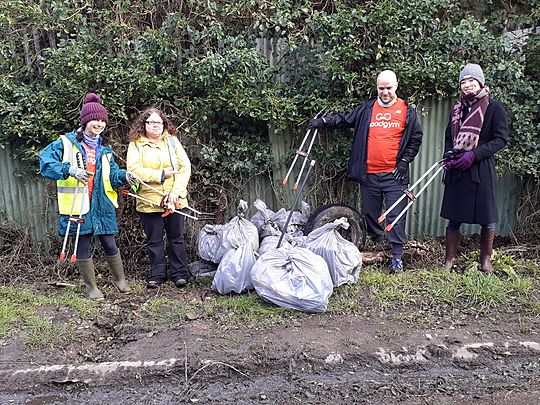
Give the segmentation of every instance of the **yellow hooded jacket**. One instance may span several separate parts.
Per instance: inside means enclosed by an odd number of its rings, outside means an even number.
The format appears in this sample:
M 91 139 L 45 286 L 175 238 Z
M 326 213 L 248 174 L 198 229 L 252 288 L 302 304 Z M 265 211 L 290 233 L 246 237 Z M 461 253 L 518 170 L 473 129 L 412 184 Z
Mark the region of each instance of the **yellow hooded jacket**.
M 144 136 L 130 142 L 127 154 L 127 169 L 141 178 L 142 181 L 166 194 L 173 193 L 177 194 L 182 208 L 188 206 L 187 195 L 187 187 L 191 173 L 191 166 L 189 158 L 177 137 L 164 132 L 162 138 L 157 142 L 153 142 Z M 164 196 L 141 184 L 138 194 L 159 204 L 155 205 L 138 199 L 136 203 L 136 211 L 145 213 L 165 211 L 159 206 Z M 169 168 L 177 170 L 179 174 L 174 174 L 172 177 L 161 182 L 163 170 Z

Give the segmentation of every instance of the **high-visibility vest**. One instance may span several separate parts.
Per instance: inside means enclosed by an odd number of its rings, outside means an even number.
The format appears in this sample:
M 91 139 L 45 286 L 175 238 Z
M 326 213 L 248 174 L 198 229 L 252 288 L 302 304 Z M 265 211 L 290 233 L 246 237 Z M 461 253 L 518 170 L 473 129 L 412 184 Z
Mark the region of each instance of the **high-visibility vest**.
M 90 202 L 87 187 L 73 177 L 69 176 L 66 180 L 57 180 L 57 196 L 60 215 L 74 215 L 87 214 L 90 209 Z M 110 179 L 110 153 L 104 153 L 101 158 L 102 168 L 102 177 L 105 194 L 114 206 L 118 209 L 117 194 L 112 187 Z M 63 146 L 63 153 L 62 162 L 70 162 L 72 166 L 77 167 L 76 157 L 77 153 L 83 153 L 65 135 L 60 136 Z

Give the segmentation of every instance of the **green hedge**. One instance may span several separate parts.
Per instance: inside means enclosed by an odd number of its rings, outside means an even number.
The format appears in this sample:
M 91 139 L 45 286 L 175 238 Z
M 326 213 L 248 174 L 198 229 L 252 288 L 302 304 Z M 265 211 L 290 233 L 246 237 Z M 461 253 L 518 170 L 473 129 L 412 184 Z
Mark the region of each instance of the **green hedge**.
M 500 169 L 539 179 L 539 98 L 538 35 L 533 35 L 524 47 L 508 42 L 501 21 L 511 30 L 515 21 L 530 28 L 539 24 L 539 0 L 479 2 L 476 10 L 463 9 L 458 2 L 448 0 L 316 1 L 273 1 L 118 0 L 34 1 L 2 0 L 0 15 L 0 146 L 15 145 L 19 155 L 35 169 L 36 152 L 60 134 L 76 126 L 82 97 L 88 90 L 100 93 L 112 119 L 108 125 L 114 140 L 125 143 L 128 124 L 143 107 L 153 104 L 165 110 L 180 127 L 184 142 L 192 146 L 195 182 L 235 185 L 242 178 L 270 170 L 272 164 L 268 147 L 267 126 L 302 134 L 308 119 L 324 106 L 343 111 L 375 94 L 374 80 L 379 70 L 392 67 L 398 74 L 401 96 L 417 101 L 430 96 L 456 98 L 458 73 L 465 62 L 480 62 L 495 96 L 506 104 L 512 123 L 511 145 L 502 154 Z M 330 145 L 328 154 L 322 153 L 321 166 L 337 177 L 344 169 L 343 159 L 337 159 Z M 272 41 L 278 55 L 271 63 L 257 48 L 257 37 Z

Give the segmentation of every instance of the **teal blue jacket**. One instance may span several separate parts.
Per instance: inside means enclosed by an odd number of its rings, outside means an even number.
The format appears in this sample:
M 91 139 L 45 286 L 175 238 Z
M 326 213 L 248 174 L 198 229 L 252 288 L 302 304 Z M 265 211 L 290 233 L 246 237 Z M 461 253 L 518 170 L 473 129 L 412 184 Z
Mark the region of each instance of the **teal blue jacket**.
M 103 154 L 109 153 L 111 157 L 110 160 L 110 177 L 112 188 L 117 189 L 126 183 L 126 170 L 119 168 L 112 155 L 112 149 L 108 146 L 101 145 L 97 151 L 96 162 L 96 170 L 92 195 L 89 212 L 83 216 L 84 221 L 81 225 L 80 234 L 83 235 L 91 234 L 96 235 L 105 235 L 118 233 L 118 228 L 116 218 L 116 208 L 105 194 L 102 176 L 102 164 L 101 162 Z M 40 172 L 42 176 L 54 180 L 59 180 L 66 179 L 69 175 L 70 162 L 62 162 L 63 154 L 63 148 L 62 141 L 58 139 L 47 146 L 44 150 L 39 153 L 40 163 Z M 76 130 L 66 134 L 67 138 L 82 152 L 86 162 L 86 153 L 84 147 L 76 140 L 77 134 Z M 60 236 L 64 236 L 68 222 L 68 215 L 60 215 L 58 231 Z M 72 223 L 70 227 L 70 235 L 75 235 L 77 227 L 76 223 Z

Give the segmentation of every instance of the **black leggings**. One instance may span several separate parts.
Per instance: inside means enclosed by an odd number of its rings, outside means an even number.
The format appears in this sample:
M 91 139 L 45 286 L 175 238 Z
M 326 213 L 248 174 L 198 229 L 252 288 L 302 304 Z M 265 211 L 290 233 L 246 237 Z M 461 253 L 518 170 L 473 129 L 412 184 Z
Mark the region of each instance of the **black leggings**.
M 81 235 L 80 234 L 76 254 L 78 259 L 86 259 L 90 258 L 90 247 L 92 239 L 95 236 L 91 234 Z M 104 250 L 106 256 L 112 256 L 117 255 L 118 251 L 113 234 L 109 234 L 105 235 L 97 235 Z

